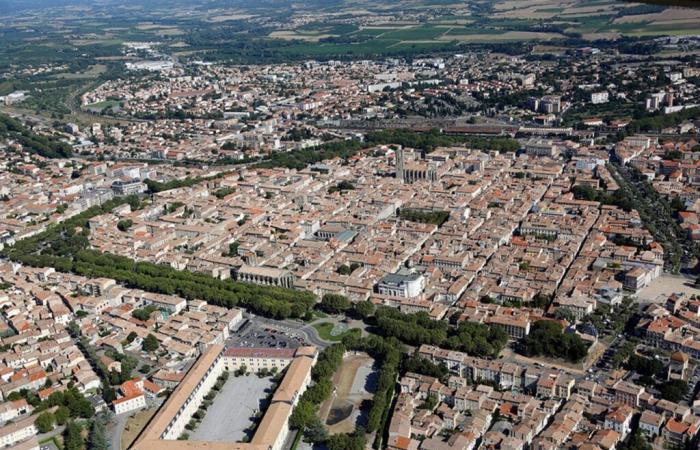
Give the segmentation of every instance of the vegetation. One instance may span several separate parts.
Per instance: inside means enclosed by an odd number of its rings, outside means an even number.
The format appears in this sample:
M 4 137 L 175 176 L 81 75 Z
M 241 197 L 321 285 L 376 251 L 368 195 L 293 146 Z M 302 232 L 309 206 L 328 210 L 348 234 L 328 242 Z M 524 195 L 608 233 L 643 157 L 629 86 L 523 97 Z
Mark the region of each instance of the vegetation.
M 88 450 L 109 450 L 110 445 L 106 437 L 106 433 L 104 421 L 101 417 L 98 417 L 93 420 L 91 424 L 89 433 L 88 438 L 87 446 Z
M 387 145 L 394 144 L 416 148 L 430 152 L 441 146 L 465 145 L 484 150 L 516 151 L 519 147 L 519 143 L 515 140 L 508 138 L 486 138 L 463 136 L 452 136 L 444 134 L 436 130 L 424 133 L 407 130 L 386 130 L 367 133 L 364 142 L 349 140 L 327 142 L 319 146 L 285 152 L 278 152 L 271 154 L 268 160 L 259 163 L 254 167 L 263 168 L 273 168 L 282 167 L 300 170 L 307 166 L 324 160 L 338 158 L 346 160 L 363 150 L 379 145 Z
M 632 353 L 629 357 L 624 365 L 625 369 L 635 372 L 641 376 L 635 383 L 647 386 L 653 386 L 655 382 L 654 378 L 662 374 L 664 369 L 664 364 L 660 361 L 652 358 L 648 358 Z
M 82 427 L 76 421 L 72 421 L 67 424 L 63 434 L 64 442 L 64 450 L 83 450 L 84 440 L 82 434 Z
M 659 386 L 659 390 L 663 399 L 678 403 L 687 393 L 689 388 L 687 382 L 680 380 L 669 380 Z
M 49 412 L 40 413 L 36 419 L 35 424 L 40 434 L 41 433 L 46 433 L 52 430 L 55 422 L 55 418 L 53 414 Z
M 504 152 L 515 152 L 521 147 L 516 139 L 498 137 L 492 138 L 444 134 L 436 129 L 423 133 L 407 130 L 400 130 L 393 129 L 368 133 L 366 140 L 373 145 L 383 145 L 394 144 L 414 148 L 428 152 L 432 152 L 439 147 L 447 147 L 460 145 L 487 151 L 494 150 Z
M 660 112 L 648 116 L 633 120 L 626 128 L 625 132 L 629 135 L 635 134 L 641 132 L 658 132 L 665 128 L 676 126 L 683 122 L 697 118 L 700 113 L 700 107 L 696 107 L 669 114 L 664 114 Z
M 376 310 L 376 306 L 369 300 L 358 302 L 354 304 L 352 310 L 352 314 L 356 317 L 363 320 L 366 319 L 374 314 Z
M 445 383 L 446 383 L 450 373 L 447 367 L 443 364 L 438 364 L 417 355 L 413 355 L 405 360 L 403 364 L 403 372 L 409 372 L 416 373 L 433 377 L 438 379 Z
M 627 211 L 631 211 L 634 205 L 631 202 L 629 198 L 625 196 L 623 190 L 618 190 L 611 194 L 601 190 L 598 190 L 587 185 L 577 185 L 572 188 L 572 192 L 577 200 L 596 201 L 602 203 L 600 204 L 617 206 Z
M 319 310 L 332 314 L 336 314 L 343 313 L 349 310 L 352 306 L 351 302 L 345 297 L 341 295 L 333 294 L 327 294 L 323 296 L 321 302 L 317 306 Z
M 72 147 L 68 144 L 62 141 L 56 136 L 39 135 L 33 132 L 19 121 L 11 117 L 4 114 L 0 114 L 0 140 L 4 138 L 15 140 L 20 144 L 28 151 L 46 158 L 67 158 L 72 156 Z
M 63 391 L 59 391 L 53 392 L 46 400 L 41 400 L 35 392 L 24 389 L 10 393 L 7 400 L 14 401 L 24 398 L 28 403 L 34 407 L 34 414 L 40 414 L 53 407 L 59 407 L 54 415 L 53 413 L 50 418 L 53 421 L 59 421 L 65 423 L 65 412 L 72 419 L 89 419 L 94 416 L 95 411 L 92 405 L 74 386 Z M 49 419 L 42 419 L 46 421 Z
M 565 359 L 573 362 L 577 362 L 584 358 L 587 354 L 588 349 L 586 344 L 578 335 L 571 333 L 563 333 L 562 326 L 557 322 L 546 320 L 541 320 L 534 323 L 529 334 L 521 342 L 520 351 L 527 356 L 546 356 Z
M 160 308 L 154 305 L 147 305 L 147 307 L 134 309 L 131 314 L 133 318 L 143 321 L 149 320 L 152 314 Z
M 416 222 L 436 225 L 441 226 L 448 220 L 450 213 L 447 211 L 433 211 L 421 210 L 406 208 L 399 209 L 399 217 L 405 220 Z
M 315 323 L 313 326 L 317 331 L 320 338 L 326 341 L 334 342 L 338 342 L 342 340 L 346 335 L 354 333 L 361 334 L 361 330 L 356 328 L 347 329 L 339 333 L 334 333 L 334 329 L 337 327 L 333 323 L 329 322 Z
M 203 182 L 210 181 L 222 178 L 230 174 L 232 172 L 222 172 L 217 174 L 205 177 L 189 177 L 182 179 L 174 179 L 167 182 L 160 182 L 155 180 L 147 179 L 145 181 L 149 193 L 156 193 L 183 187 L 190 187 L 199 184 Z
M 304 392 L 290 417 L 290 427 L 299 430 L 303 432 L 307 427 L 311 426 L 318 421 L 318 408 L 321 403 L 331 395 L 333 389 L 333 385 L 331 379 L 334 373 L 339 368 L 346 349 L 343 344 L 335 344 L 326 348 L 319 354 L 317 363 L 312 370 L 312 377 L 314 384 Z
M 687 233 L 680 226 L 675 218 L 676 212 L 670 200 L 658 193 L 643 175 L 634 168 L 612 164 L 608 166 L 611 174 L 620 187 L 620 190 L 625 197 L 627 202 L 637 210 L 645 227 L 664 248 L 665 269 L 677 273 L 681 268 L 683 263 L 700 257 L 700 245 L 690 240 Z
M 133 226 L 133 221 L 130 219 L 123 219 L 118 221 L 117 226 L 118 229 L 123 232 L 127 231 L 127 230 Z
M 218 199 L 222 199 L 227 196 L 235 192 L 235 188 L 231 187 L 224 187 L 215 191 L 214 194 Z
M 328 189 L 328 193 L 331 194 L 338 192 L 342 193 L 346 191 L 352 190 L 356 189 L 355 188 L 354 184 L 348 181 L 344 180 L 340 182 L 333 186 Z
M 471 355 L 493 357 L 498 355 L 508 341 L 508 334 L 499 327 L 491 327 L 483 324 L 471 322 L 464 322 L 454 327 L 443 321 L 435 321 L 426 313 L 404 314 L 394 308 L 380 305 L 377 309 L 371 322 L 381 335 L 394 337 L 407 344 L 417 346 L 424 344 L 434 345 L 454 350 L 465 352 Z
M 157 339 L 153 334 L 149 333 L 143 341 L 142 346 L 142 350 L 146 352 L 151 353 L 158 349 L 160 345 Z
M 348 349 L 358 351 L 365 351 L 377 361 L 381 363 L 377 387 L 372 401 L 372 405 L 368 414 L 367 432 L 371 433 L 378 431 L 373 445 L 375 449 L 381 448 L 383 436 L 382 432 L 385 428 L 393 399 L 403 347 L 395 338 L 383 338 L 373 335 L 366 337 L 361 337 L 357 335 L 348 335 L 342 341 Z

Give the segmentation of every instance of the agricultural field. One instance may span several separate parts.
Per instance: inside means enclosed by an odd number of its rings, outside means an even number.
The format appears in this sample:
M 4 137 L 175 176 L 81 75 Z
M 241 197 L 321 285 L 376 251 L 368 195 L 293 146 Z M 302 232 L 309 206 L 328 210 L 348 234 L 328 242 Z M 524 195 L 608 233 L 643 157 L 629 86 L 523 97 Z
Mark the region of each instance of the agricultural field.
M 517 51 L 528 51 L 536 45 L 565 45 L 569 41 L 583 38 L 592 42 L 602 39 L 644 38 L 666 35 L 700 34 L 700 8 L 671 7 L 664 1 L 637 3 L 620 0 L 470 0 L 463 3 L 440 0 L 406 0 L 391 2 L 372 0 L 312 0 L 302 3 L 289 0 L 263 0 L 252 3 L 239 0 L 208 2 L 205 9 L 201 0 L 150 0 L 145 2 L 108 0 L 78 7 L 30 8 L 47 0 L 8 1 L 22 5 L 16 14 L 0 13 L 0 23 L 9 24 L 0 29 L 0 75 L 24 66 L 38 67 L 65 64 L 66 68 L 51 75 L 53 81 L 63 81 L 61 95 L 79 91 L 87 83 L 119 70 L 123 61 L 134 57 L 125 55 L 125 44 L 132 42 L 151 42 L 156 49 L 185 61 L 192 59 L 238 63 L 271 63 L 290 60 L 371 58 L 384 56 L 407 57 L 419 54 L 464 51 L 475 48 L 493 48 L 503 51 L 505 45 Z M 75 86 L 64 86 L 70 80 Z

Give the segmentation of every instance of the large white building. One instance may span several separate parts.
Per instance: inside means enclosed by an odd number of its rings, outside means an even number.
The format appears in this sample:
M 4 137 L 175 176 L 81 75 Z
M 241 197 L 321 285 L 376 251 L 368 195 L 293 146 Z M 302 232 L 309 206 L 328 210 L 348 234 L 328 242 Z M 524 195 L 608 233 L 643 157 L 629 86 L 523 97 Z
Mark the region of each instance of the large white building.
M 420 273 L 406 273 L 399 272 L 384 276 L 379 282 L 377 287 L 379 294 L 388 296 L 412 298 L 418 296 L 422 293 L 425 286 L 425 278 Z

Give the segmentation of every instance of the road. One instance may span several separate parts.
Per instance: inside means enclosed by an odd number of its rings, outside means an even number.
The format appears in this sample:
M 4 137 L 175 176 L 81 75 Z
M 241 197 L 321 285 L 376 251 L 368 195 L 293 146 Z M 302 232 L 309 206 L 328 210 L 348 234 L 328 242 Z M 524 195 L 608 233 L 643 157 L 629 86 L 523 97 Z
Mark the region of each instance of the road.
M 122 435 L 127 421 L 129 417 L 129 414 L 122 414 L 120 415 L 115 415 L 109 425 L 108 431 L 108 435 L 110 442 L 110 446 L 111 450 L 121 450 Z

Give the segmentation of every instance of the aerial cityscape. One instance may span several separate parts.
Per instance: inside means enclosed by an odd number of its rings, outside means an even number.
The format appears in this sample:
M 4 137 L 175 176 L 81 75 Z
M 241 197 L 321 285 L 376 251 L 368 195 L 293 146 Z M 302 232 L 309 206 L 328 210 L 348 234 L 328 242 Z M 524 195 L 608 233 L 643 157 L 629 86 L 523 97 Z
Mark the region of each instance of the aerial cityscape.
M 0 449 L 37 450 L 693 450 L 700 449 L 700 3 L 692 0 L 305 0 L 0 0 Z

